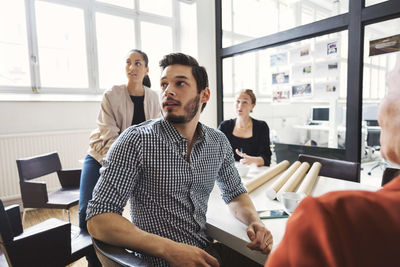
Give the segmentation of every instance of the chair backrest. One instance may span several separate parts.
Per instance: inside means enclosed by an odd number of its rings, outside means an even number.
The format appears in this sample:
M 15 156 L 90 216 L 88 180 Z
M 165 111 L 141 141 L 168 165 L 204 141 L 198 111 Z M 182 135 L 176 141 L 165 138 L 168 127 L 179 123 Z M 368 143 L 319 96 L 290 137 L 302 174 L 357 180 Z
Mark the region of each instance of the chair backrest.
M 313 156 L 310 155 L 300 154 L 298 158 L 299 162 L 308 162 L 311 166 L 315 162 L 320 162 L 322 166 L 319 175 L 333 178 L 351 181 L 356 182 L 360 182 L 360 163 L 326 158 Z
M 21 181 L 30 180 L 36 178 L 61 170 L 61 163 L 57 152 L 52 152 L 52 153 L 40 155 L 34 157 L 21 159 L 16 159 L 20 180 Z
M 6 212 L 2 201 L 0 199 L 0 243 L 4 244 L 8 243 L 12 241 L 14 236 L 13 233 L 12 228 L 9 222 L 8 217 Z
M 381 186 L 383 186 L 387 183 L 389 182 L 394 178 L 400 175 L 400 169 L 388 167 L 386 169 L 385 167 L 384 173 L 383 171 Z
M 291 164 L 297 160 L 299 155 L 302 154 L 313 155 L 313 156 L 343 160 L 345 159 L 345 150 L 343 149 L 323 147 L 313 146 L 308 146 L 292 144 L 284 143 L 274 142 L 274 150 L 276 157 L 277 162 L 281 162 L 283 160 L 288 160 Z
M 120 267 L 124 266 L 137 267 L 142 267 L 149 266 L 145 262 L 133 253 L 119 247 L 113 246 L 92 238 L 93 244 L 96 254 L 100 261 L 103 266 L 112 267 Z

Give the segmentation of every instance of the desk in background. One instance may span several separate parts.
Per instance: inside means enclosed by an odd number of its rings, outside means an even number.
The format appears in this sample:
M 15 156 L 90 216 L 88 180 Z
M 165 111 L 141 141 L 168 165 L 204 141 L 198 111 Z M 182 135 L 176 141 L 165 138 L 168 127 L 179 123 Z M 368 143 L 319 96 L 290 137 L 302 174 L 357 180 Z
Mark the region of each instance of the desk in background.
M 210 196 L 207 215 L 207 234 L 213 238 L 221 242 L 244 255 L 261 264 L 265 263 L 267 256 L 257 251 L 250 250 L 247 246 L 249 240 L 246 233 L 247 227 L 233 216 L 230 212 L 228 207 L 222 200 L 218 186 L 215 186 Z M 319 196 L 328 192 L 342 190 L 362 190 L 375 191 L 377 188 L 353 182 L 320 176 L 317 181 L 311 194 L 314 196 Z M 265 195 L 265 190 L 274 182 L 274 178 L 252 192 L 250 196 L 257 210 L 274 209 L 282 209 L 283 205 L 279 202 L 269 200 Z M 274 242 L 273 249 L 279 244 L 283 237 L 285 230 L 287 218 L 280 219 L 268 219 L 263 221 L 267 228 L 271 231 Z M 268 167 L 261 167 L 248 174 L 248 178 L 242 178 L 244 184 L 258 173 Z
M 337 148 L 338 146 L 338 133 L 343 133 L 347 130 L 345 126 L 341 126 L 335 127 L 334 125 L 330 124 L 321 124 L 319 125 L 295 125 L 292 127 L 296 129 L 307 130 L 307 138 L 310 139 L 310 131 L 325 131 L 329 133 L 328 136 L 328 147 L 333 148 Z

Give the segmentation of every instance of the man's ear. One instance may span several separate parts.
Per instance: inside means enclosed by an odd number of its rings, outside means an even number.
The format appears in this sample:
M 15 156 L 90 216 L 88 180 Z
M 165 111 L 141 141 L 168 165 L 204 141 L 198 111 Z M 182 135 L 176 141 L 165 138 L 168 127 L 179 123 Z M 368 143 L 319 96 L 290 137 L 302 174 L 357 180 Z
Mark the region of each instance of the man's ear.
M 200 96 L 201 103 L 207 103 L 209 101 L 210 97 L 210 89 L 207 87 L 201 91 L 201 98 Z

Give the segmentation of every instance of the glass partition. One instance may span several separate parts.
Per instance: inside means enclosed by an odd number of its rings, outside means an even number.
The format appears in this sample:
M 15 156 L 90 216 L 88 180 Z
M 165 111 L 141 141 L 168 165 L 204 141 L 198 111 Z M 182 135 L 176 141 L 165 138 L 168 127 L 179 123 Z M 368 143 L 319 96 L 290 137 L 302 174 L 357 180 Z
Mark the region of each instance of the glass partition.
M 384 2 L 386 2 L 389 0 L 365 0 L 365 5 L 366 7 L 377 4 Z
M 335 33 L 275 47 L 250 52 L 223 59 L 223 90 L 224 120 L 236 117 L 234 106 L 236 92 L 248 88 L 255 92 L 257 99 L 257 104 L 252 114 L 253 118 L 266 121 L 270 129 L 271 140 L 276 143 L 316 146 L 330 148 L 345 148 L 347 77 L 348 31 Z
M 245 41 L 279 32 L 334 16 L 348 12 L 349 0 L 343 0 L 339 1 L 325 0 L 311 1 L 289 0 L 222 0 L 222 19 L 223 41 L 223 47 L 234 45 Z
M 400 24 L 400 19 L 394 19 L 366 26 L 365 28 L 364 57 L 363 99 L 362 114 L 363 150 L 361 156 L 364 168 L 368 174 L 373 176 L 382 177 L 383 169 L 389 164 L 381 158 L 380 151 L 380 128 L 378 122 L 378 116 L 379 104 L 387 92 L 386 79 L 387 74 L 394 66 L 397 59 L 400 60 L 399 48 L 396 44 L 400 38 L 399 32 Z

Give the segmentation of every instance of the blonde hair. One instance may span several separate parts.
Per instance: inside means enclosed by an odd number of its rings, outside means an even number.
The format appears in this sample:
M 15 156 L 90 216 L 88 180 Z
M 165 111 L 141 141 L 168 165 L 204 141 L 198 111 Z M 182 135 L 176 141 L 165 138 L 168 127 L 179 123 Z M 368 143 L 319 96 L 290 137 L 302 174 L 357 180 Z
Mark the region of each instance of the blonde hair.
M 247 94 L 250 98 L 252 102 L 252 104 L 256 104 L 256 97 L 253 91 L 254 90 L 248 89 L 243 89 L 237 93 L 239 94 L 237 95 L 243 94 Z

